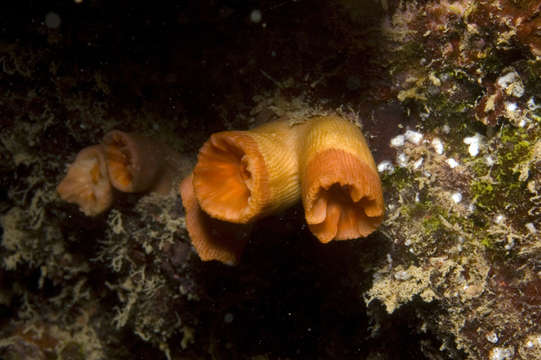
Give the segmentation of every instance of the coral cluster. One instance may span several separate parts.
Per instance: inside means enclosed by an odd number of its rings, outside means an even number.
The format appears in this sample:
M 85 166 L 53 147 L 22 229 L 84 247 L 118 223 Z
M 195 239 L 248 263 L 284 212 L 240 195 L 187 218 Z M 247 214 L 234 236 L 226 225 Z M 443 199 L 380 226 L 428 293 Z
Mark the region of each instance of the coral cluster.
M 103 144 L 90 146 L 80 151 L 73 162 L 69 167 L 67 174 L 57 187 L 57 192 L 62 199 L 68 202 L 77 204 L 84 214 L 90 216 L 95 216 L 109 209 L 113 202 L 113 187 L 119 191 L 131 193 L 151 192 L 166 195 L 172 190 L 174 182 L 182 173 L 184 161 L 179 154 L 166 145 L 137 134 L 130 134 L 115 130 L 104 135 Z
M 180 191 L 187 213 L 187 229 L 198 252 L 203 260 L 218 260 L 230 264 L 237 264 L 246 241 L 232 235 L 236 228 L 224 223 L 247 224 L 259 218 L 282 211 L 301 199 L 304 206 L 306 220 L 312 233 L 323 243 L 333 240 L 344 240 L 367 236 L 374 231 L 383 219 L 383 200 L 380 181 L 372 155 L 360 130 L 347 120 L 336 116 L 319 116 L 297 123 L 281 120 L 265 124 L 248 131 L 232 131 L 213 134 L 201 149 L 193 173 L 182 182 Z M 207 215 L 221 222 L 210 222 Z M 245 227 L 238 227 L 236 233 L 241 233 Z M 209 226 L 213 227 L 214 234 L 210 233 Z

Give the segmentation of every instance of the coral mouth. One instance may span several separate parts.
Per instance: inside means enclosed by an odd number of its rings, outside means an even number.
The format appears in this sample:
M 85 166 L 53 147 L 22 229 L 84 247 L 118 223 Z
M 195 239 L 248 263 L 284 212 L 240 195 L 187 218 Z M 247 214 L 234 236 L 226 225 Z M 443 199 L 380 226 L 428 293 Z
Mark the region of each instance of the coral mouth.
M 346 240 L 366 236 L 375 230 L 381 221 L 379 216 L 371 217 L 367 214 L 367 209 L 373 208 L 375 204 L 375 200 L 364 197 L 357 201 L 351 196 L 351 189 L 349 185 L 343 186 L 335 183 L 328 189 L 321 188 L 317 196 L 309 218 L 307 218 L 308 222 L 313 233 L 323 242 L 328 242 L 332 240 Z
M 307 167 L 305 180 L 303 184 L 303 199 L 306 219 L 311 231 L 323 244 L 332 240 L 345 240 L 368 236 L 378 227 L 383 218 L 383 200 L 381 196 L 381 186 L 377 174 L 367 165 L 352 155 L 343 151 L 331 149 L 323 152 L 314 157 Z
M 194 178 L 193 183 L 196 196 L 201 207 L 205 212 L 214 218 L 235 223 L 247 223 L 254 220 L 260 213 L 266 198 L 266 172 L 264 160 L 258 149 L 256 142 L 243 131 L 232 131 L 213 134 L 200 150 L 197 164 L 194 170 Z

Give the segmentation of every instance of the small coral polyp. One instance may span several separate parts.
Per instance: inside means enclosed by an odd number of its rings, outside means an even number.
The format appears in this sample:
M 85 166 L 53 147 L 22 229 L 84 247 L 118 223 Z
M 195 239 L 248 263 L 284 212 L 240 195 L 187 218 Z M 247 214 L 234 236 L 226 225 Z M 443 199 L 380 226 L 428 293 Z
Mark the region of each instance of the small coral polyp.
M 106 150 L 107 164 L 109 170 L 111 182 L 116 189 L 125 192 L 141 192 L 149 190 L 156 184 L 163 162 L 161 158 L 162 150 L 159 143 L 141 135 L 114 130 L 105 135 L 103 141 Z
M 206 228 L 209 216 L 217 220 L 243 224 L 248 224 L 258 219 L 281 211 L 302 200 L 305 210 L 306 220 L 312 233 L 323 243 L 364 237 L 375 231 L 383 219 L 384 208 L 381 184 L 373 158 L 360 129 L 347 120 L 337 116 L 318 116 L 293 125 L 283 120 L 268 123 L 248 131 L 231 131 L 214 134 L 202 147 L 193 174 L 182 182 L 179 190 L 186 210 L 187 228 L 193 243 L 203 260 L 218 260 L 228 263 L 236 263 L 244 247 L 230 240 L 224 232 L 213 234 Z M 227 228 L 227 234 L 237 234 L 233 229 Z M 226 227 L 215 224 L 217 229 Z
M 77 204 L 83 213 L 88 216 L 94 216 L 100 214 L 111 206 L 113 199 L 113 194 L 108 174 L 103 146 L 98 145 L 85 148 L 78 153 L 75 160 L 70 166 L 67 174 L 57 188 L 57 192 L 62 199 L 67 202 Z
M 169 194 L 173 188 L 173 184 L 179 177 L 183 169 L 183 160 L 179 154 L 165 144 L 141 135 L 114 130 L 105 135 L 102 144 L 91 146 L 84 149 L 78 154 L 74 162 L 69 168 L 68 173 L 58 186 L 57 191 L 60 197 L 65 201 L 77 204 L 82 212 L 88 216 L 96 216 L 110 208 L 113 201 L 113 188 L 122 192 L 132 192 L 141 193 L 150 192 L 165 195 Z

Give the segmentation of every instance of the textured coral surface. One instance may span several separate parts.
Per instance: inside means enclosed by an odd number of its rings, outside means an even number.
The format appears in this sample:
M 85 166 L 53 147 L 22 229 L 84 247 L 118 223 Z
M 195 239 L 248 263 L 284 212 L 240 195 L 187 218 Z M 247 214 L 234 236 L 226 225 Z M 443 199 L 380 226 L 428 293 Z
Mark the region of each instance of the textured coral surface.
M 541 72 L 540 1 L 279 0 L 160 2 L 77 0 L 22 2 L 0 14 L 0 359 L 439 359 L 541 359 Z M 294 121 L 325 113 L 338 113 L 361 124 L 383 181 L 386 213 L 382 226 L 368 238 L 320 244 L 304 225 L 302 205 L 254 223 L 245 253 L 237 267 L 198 260 L 185 230 L 184 210 L 178 195 L 115 193 L 112 209 L 92 218 L 58 197 L 56 188 L 79 149 L 97 143 L 112 129 L 144 134 L 180 152 L 189 170 L 199 148 L 212 132 L 249 128 L 284 116 Z

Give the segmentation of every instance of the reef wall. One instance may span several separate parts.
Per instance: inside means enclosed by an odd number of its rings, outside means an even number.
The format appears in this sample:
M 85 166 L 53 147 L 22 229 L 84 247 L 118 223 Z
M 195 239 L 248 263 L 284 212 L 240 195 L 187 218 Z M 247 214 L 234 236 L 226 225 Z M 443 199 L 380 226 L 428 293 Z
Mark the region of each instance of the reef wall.
M 540 1 L 242 1 L 165 2 L 160 4 L 76 0 L 22 3 L 14 11 L 0 11 L 2 24 L 0 46 L 0 357 L 9 359 L 134 359 L 250 359 L 533 359 L 541 357 L 541 130 Z M 246 251 L 237 267 L 201 262 L 189 243 L 180 197 L 116 193 L 112 210 L 92 218 L 57 197 L 56 188 L 79 149 L 98 143 L 109 130 L 137 131 L 167 144 L 182 154 L 188 170 L 194 163 L 198 149 L 212 132 L 247 128 L 280 118 L 300 119 L 328 112 L 339 113 L 361 125 L 383 181 L 386 215 L 381 228 L 368 238 L 320 244 L 305 226 L 301 205 L 254 224 Z

